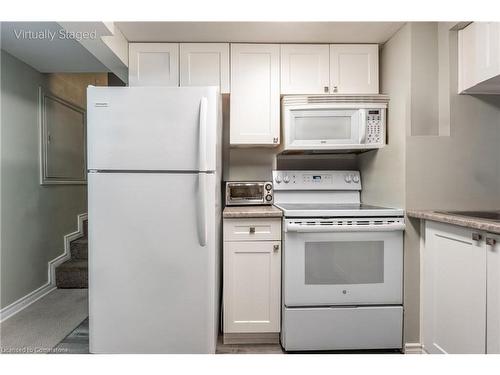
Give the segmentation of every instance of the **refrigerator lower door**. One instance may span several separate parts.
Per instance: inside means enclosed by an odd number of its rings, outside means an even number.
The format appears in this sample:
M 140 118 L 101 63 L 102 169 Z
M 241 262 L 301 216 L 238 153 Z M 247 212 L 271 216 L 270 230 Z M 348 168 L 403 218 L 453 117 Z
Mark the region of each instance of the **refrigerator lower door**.
M 216 179 L 214 174 L 120 173 L 89 173 L 89 286 L 90 352 L 95 353 L 215 353 L 218 328 L 218 284 L 220 208 L 217 198 Z

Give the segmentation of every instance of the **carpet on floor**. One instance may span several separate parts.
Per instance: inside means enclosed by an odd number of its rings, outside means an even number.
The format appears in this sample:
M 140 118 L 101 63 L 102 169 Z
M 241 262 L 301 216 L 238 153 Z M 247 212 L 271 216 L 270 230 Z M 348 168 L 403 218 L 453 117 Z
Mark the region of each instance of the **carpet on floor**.
M 47 353 L 77 327 L 88 315 L 88 289 L 56 289 L 20 312 L 0 324 L 0 350 L 2 354 L 29 353 Z

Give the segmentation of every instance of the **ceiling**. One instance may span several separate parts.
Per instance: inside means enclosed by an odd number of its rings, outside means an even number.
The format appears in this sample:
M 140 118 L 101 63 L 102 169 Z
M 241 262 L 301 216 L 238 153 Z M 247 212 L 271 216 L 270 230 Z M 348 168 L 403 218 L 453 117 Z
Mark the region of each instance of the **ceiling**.
M 105 66 L 76 40 L 72 39 L 61 39 L 57 37 L 57 33 L 63 28 L 58 23 L 54 22 L 1 22 L 1 48 L 34 68 L 38 71 L 43 73 L 64 72 L 106 72 L 110 70 Z M 29 30 L 34 32 L 48 30 L 55 33 L 56 37 L 52 40 L 48 39 L 32 39 L 20 37 L 16 37 L 16 33 Z
M 269 43 L 384 43 L 398 30 L 403 26 L 404 22 L 115 22 L 125 37 L 130 42 L 246 42 Z

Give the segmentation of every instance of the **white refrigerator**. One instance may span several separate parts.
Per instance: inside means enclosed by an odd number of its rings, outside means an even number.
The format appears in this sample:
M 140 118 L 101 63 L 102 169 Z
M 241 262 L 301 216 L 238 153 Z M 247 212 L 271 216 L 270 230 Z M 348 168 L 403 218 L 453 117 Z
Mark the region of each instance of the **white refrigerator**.
M 87 114 L 88 132 L 89 297 L 90 353 L 215 353 L 219 316 L 219 275 L 221 196 L 220 181 L 221 130 L 220 95 L 216 87 L 194 87 L 178 88 L 156 87 L 89 87 L 87 92 L 88 108 Z

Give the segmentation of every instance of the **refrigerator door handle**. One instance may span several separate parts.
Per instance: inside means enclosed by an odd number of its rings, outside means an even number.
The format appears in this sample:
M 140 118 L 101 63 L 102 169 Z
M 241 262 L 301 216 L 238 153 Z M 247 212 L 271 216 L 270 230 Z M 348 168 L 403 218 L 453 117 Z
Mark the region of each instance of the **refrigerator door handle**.
M 199 162 L 199 171 L 206 171 L 207 169 L 206 162 L 207 158 L 206 151 L 206 141 L 207 133 L 206 135 L 207 119 L 207 107 L 208 103 L 206 97 L 202 97 L 200 101 L 199 124 L 199 146 L 198 152 Z
M 207 176 L 206 173 L 198 173 L 198 196 L 197 200 L 198 204 L 197 227 L 198 232 L 199 244 L 203 247 L 205 247 L 207 243 L 207 221 L 206 216 L 207 212 L 206 203 L 206 180 Z

